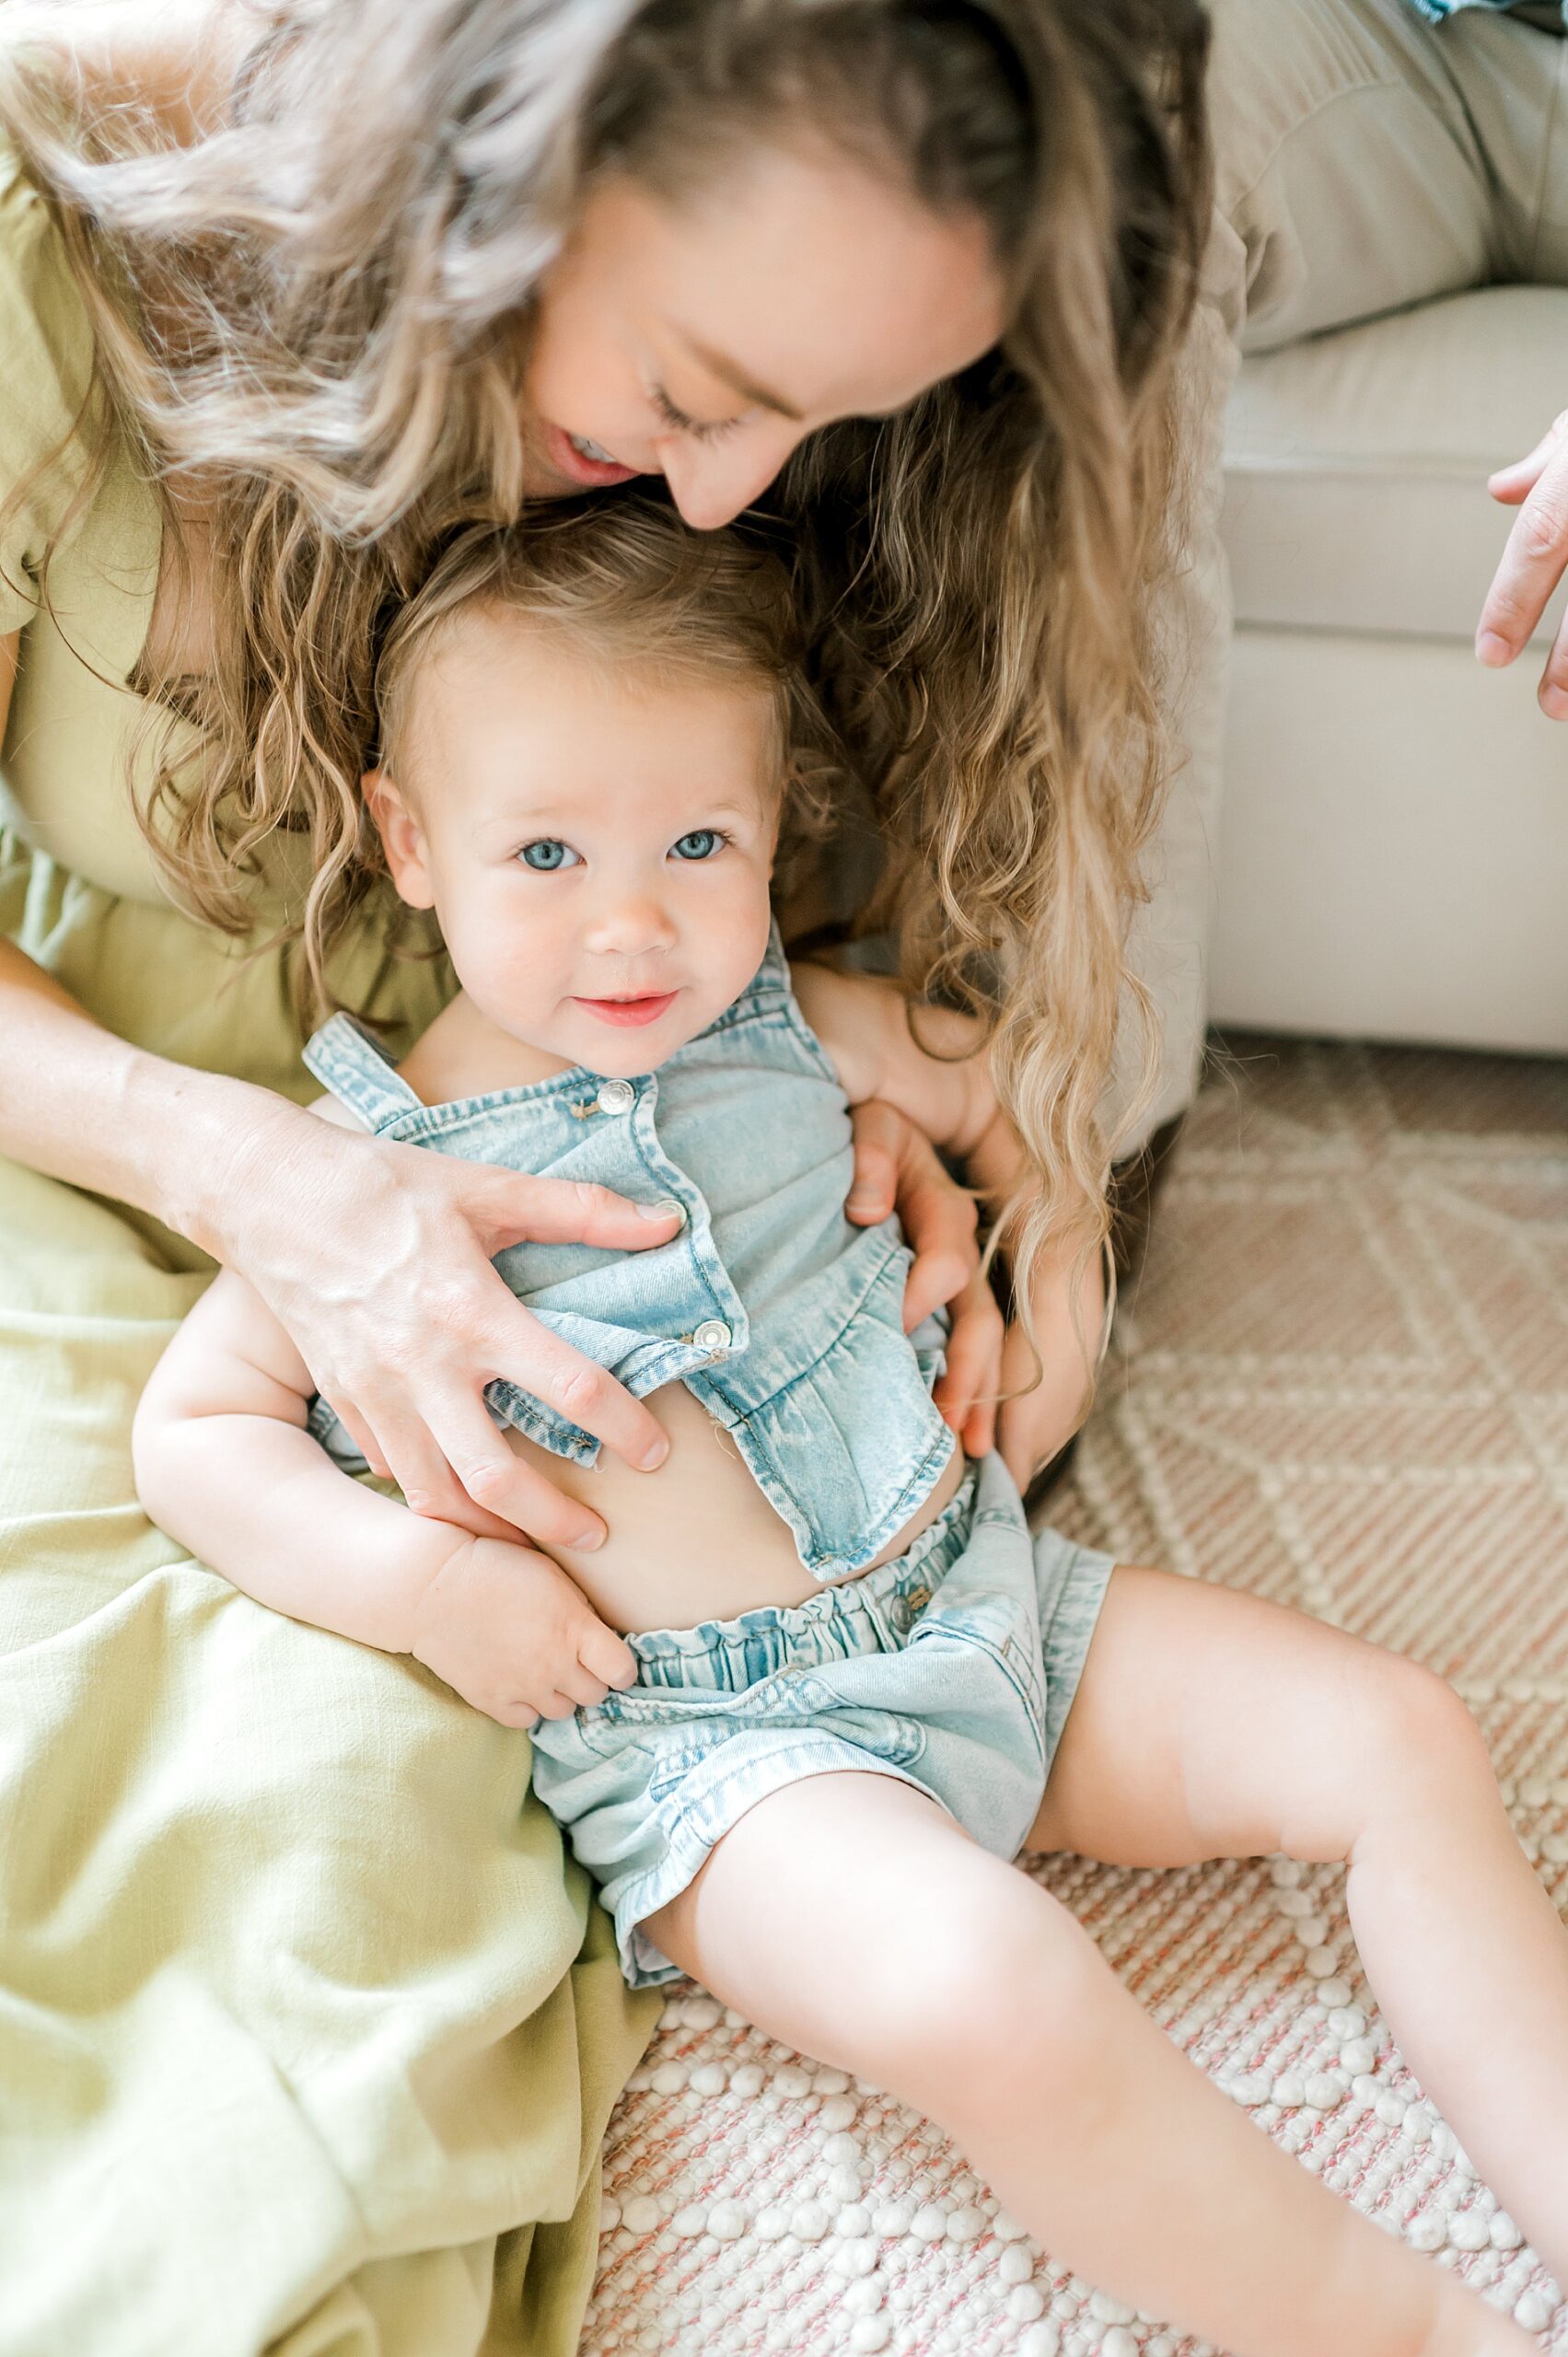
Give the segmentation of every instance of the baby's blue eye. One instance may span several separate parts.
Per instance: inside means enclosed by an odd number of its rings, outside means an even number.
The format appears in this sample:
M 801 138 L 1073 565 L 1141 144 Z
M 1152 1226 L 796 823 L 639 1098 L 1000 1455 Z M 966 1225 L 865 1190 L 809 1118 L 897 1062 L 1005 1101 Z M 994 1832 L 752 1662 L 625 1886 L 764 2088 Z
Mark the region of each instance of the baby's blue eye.
M 552 872 L 580 863 L 580 855 L 558 839 L 538 839 L 524 845 L 517 855 L 523 864 L 536 872 Z
M 674 855 L 683 860 L 703 861 L 712 857 L 724 841 L 722 835 L 715 830 L 696 830 L 681 837 L 672 847 Z

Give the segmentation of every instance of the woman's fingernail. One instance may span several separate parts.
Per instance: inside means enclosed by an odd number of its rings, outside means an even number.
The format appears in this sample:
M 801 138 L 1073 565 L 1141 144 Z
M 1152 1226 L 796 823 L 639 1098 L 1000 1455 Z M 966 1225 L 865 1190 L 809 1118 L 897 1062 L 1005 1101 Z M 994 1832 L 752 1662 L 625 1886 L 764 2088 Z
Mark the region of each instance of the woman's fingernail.
M 607 1534 L 603 1526 L 598 1523 L 584 1527 L 575 1538 L 568 1543 L 579 1551 L 595 1551 L 603 1545 Z
M 1503 666 L 1511 659 L 1513 651 L 1508 642 L 1495 632 L 1486 631 L 1479 633 L 1476 643 L 1476 654 L 1481 663 L 1491 666 Z
M 675 1198 L 666 1197 L 650 1203 L 638 1202 L 635 1207 L 639 1216 L 651 1221 L 676 1218 L 683 1225 L 686 1217 L 684 1205 Z
M 668 1454 L 668 1441 L 662 1436 L 638 1461 L 641 1469 L 650 1470 L 656 1469 L 665 1460 Z
M 1548 715 L 1554 720 L 1561 721 L 1568 720 L 1568 690 L 1551 682 L 1543 688 L 1540 698 L 1541 707 Z

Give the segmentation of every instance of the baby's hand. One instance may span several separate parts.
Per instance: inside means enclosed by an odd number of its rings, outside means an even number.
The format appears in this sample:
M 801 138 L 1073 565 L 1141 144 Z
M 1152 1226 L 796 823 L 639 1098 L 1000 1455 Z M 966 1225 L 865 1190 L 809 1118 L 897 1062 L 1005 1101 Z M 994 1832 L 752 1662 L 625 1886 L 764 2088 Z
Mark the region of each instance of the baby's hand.
M 634 1684 L 637 1664 L 627 1644 L 595 1612 L 569 1574 L 531 1548 L 492 1538 L 469 1537 L 448 1557 L 419 1599 L 410 1651 L 472 1705 L 508 1727 L 529 1728 L 541 1717 L 563 1718 L 578 1706 L 601 1702 L 610 1688 Z

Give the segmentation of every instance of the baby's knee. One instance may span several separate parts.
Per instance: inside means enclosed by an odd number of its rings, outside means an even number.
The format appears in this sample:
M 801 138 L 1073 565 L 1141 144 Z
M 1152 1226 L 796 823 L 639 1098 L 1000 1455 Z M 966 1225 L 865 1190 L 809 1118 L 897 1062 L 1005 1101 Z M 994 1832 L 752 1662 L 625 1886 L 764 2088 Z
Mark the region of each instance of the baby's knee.
M 1479 1727 L 1463 1701 L 1445 1678 L 1408 1657 L 1390 1653 L 1375 1654 L 1353 1716 L 1357 1731 L 1352 1771 L 1362 1793 L 1371 1805 L 1441 1805 L 1458 1784 L 1495 1783 L 1490 1759 Z
M 1069 1913 L 1021 1873 L 1008 1869 L 985 1910 L 951 1913 L 933 1924 L 919 1954 L 910 1956 L 884 2020 L 889 2085 L 950 2127 L 1016 2098 L 1021 2079 L 1056 2104 L 1071 2106 L 1076 2081 L 1094 2072 L 1092 2023 L 1109 1974 L 1093 1944 Z

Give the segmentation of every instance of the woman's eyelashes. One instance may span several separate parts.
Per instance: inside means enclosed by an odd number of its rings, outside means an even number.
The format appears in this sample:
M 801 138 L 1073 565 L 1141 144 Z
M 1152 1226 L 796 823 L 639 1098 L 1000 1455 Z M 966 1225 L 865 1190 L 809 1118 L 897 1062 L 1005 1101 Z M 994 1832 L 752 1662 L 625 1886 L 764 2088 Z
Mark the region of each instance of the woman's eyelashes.
M 648 389 L 649 398 L 656 411 L 666 424 L 700 441 L 715 440 L 736 430 L 743 422 L 742 415 L 716 421 L 704 422 L 694 419 L 675 403 L 662 384 L 655 382 Z

